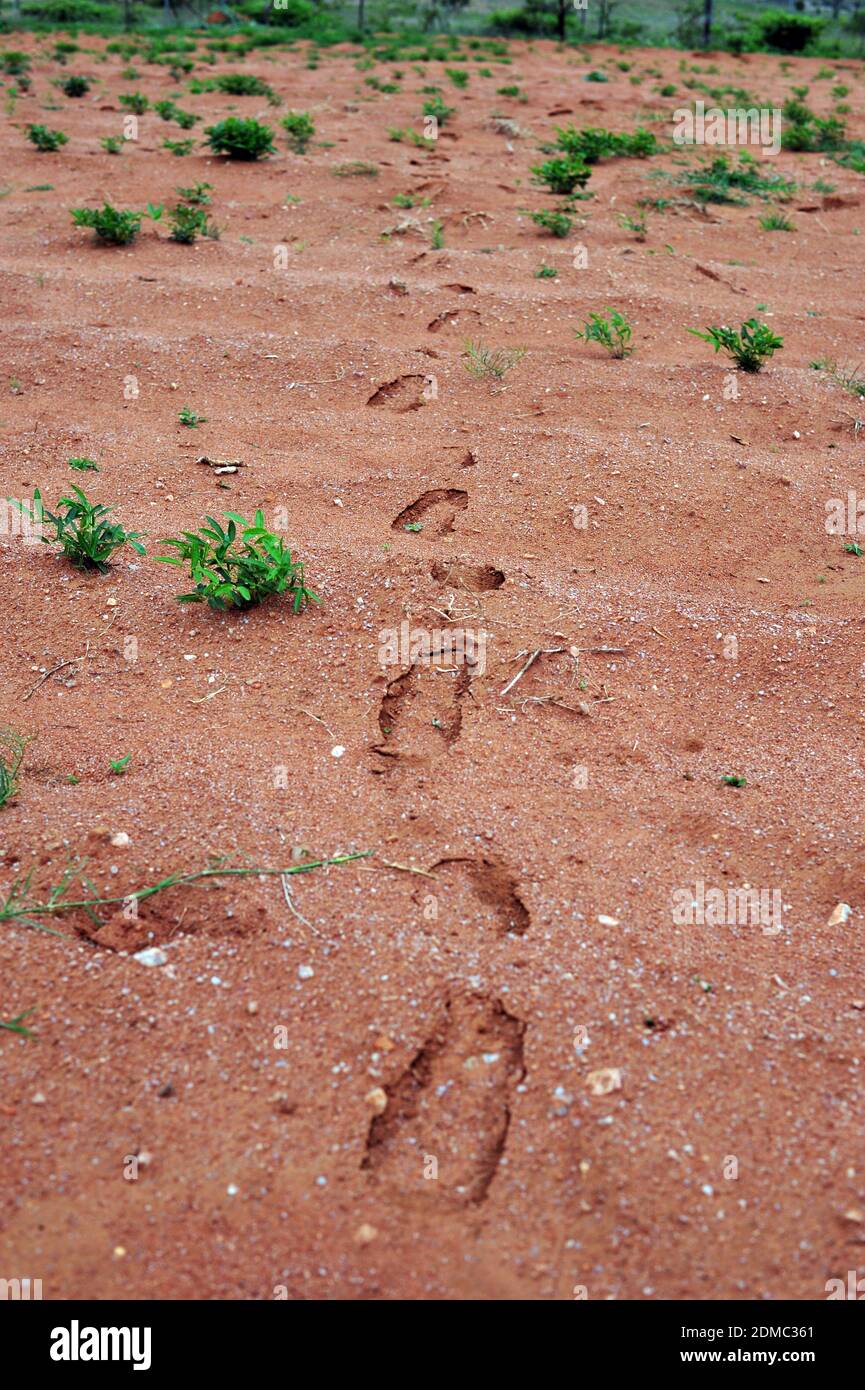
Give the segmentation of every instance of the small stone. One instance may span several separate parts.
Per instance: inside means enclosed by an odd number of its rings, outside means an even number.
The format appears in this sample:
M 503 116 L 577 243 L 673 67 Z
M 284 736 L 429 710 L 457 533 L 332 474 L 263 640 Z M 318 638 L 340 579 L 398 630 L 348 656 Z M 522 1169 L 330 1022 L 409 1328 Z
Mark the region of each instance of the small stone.
M 344 746 L 340 745 L 336 745 L 331 750 L 331 755 L 335 758 L 341 758 L 346 751 Z
M 366 1104 L 378 1115 L 383 1114 L 388 1104 L 388 1098 L 386 1093 L 382 1087 L 375 1087 L 368 1092 L 365 1098 Z
M 157 947 L 148 947 L 134 954 L 133 959 L 147 967 L 158 967 L 166 964 L 168 958 L 165 952 Z
M 368 1223 L 362 1223 L 358 1228 L 355 1234 L 355 1242 L 359 1245 L 364 1246 L 369 1244 L 377 1238 L 378 1232 L 376 1228 Z
M 614 927 L 619 925 L 619 920 L 611 916 L 604 914 L 600 914 L 597 919 L 600 924 L 605 926 Z
M 128 847 L 131 843 L 131 839 L 127 832 L 120 831 L 111 836 L 110 843 L 116 847 Z
M 826 925 L 828 927 L 833 927 L 847 922 L 853 909 L 847 904 L 843 902 L 839 902 L 834 909 Z
M 41 1092 L 36 1092 L 32 1098 L 32 1103 L 35 1105 L 42 1105 L 46 1104 L 46 1096 Z
M 307 980 L 313 978 L 315 971 L 310 965 L 301 964 L 298 968 L 298 977 L 302 980 Z
M 865 1222 L 865 1214 L 860 1208 L 851 1208 L 844 1212 L 845 1220 L 858 1224 Z
M 118 1259 L 122 1259 L 126 1254 L 126 1249 L 121 1245 L 119 1245 L 114 1247 L 113 1253 L 114 1257 Z
M 603 1068 L 589 1073 L 586 1078 L 586 1084 L 594 1096 L 604 1096 L 622 1088 L 622 1080 L 620 1068 Z
M 250 1001 L 247 1005 L 247 1013 L 251 1015 L 255 1015 L 259 1012 L 259 1007 L 258 1003 L 254 1001 Z

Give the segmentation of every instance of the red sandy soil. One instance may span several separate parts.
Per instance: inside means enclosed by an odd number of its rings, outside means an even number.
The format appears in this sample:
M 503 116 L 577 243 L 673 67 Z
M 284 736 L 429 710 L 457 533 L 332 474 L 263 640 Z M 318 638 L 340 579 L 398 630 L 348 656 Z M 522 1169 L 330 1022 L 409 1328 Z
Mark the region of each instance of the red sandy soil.
M 123 89 L 159 98 L 179 89 L 163 67 L 124 83 L 121 57 L 34 63 L 34 89 L 2 123 L 2 494 L 55 500 L 75 481 L 157 542 L 224 509 L 282 515 L 322 603 L 295 617 L 279 599 L 241 616 L 178 606 L 181 573 L 124 551 L 107 577 L 81 575 L 47 548 L 3 538 L 2 719 L 32 736 L 19 798 L 0 813 L 0 886 L 34 865 L 45 885 L 77 854 L 102 894 L 122 893 L 225 853 L 244 865 L 286 866 L 298 852 L 376 851 L 373 858 L 292 878 L 294 915 L 275 877 L 175 889 L 142 906 L 138 921 L 57 918 L 66 939 L 0 926 L 0 1018 L 34 1007 L 35 1042 L 2 1033 L 2 1275 L 42 1278 L 45 1298 L 480 1298 L 597 1299 L 824 1299 L 826 1281 L 865 1266 L 863 1123 L 863 564 L 824 529 L 826 501 L 864 485 L 855 401 L 808 367 L 819 356 L 855 362 L 862 326 L 862 178 L 817 155 L 782 154 L 770 167 L 798 178 L 790 234 L 760 231 L 761 203 L 652 213 L 645 245 L 617 225 L 639 196 L 672 195 L 650 170 L 680 171 L 675 156 L 598 164 L 584 210 L 588 268 L 573 268 L 573 242 L 544 237 L 519 211 L 552 203 L 529 185 L 539 146 L 564 121 L 626 129 L 687 99 L 656 96 L 661 80 L 680 82 L 679 52 L 580 55 L 538 43 L 457 93 L 437 63 L 405 74 L 400 95 L 376 96 L 348 53 L 252 55 L 242 64 L 315 119 L 319 145 L 254 165 L 168 155 L 160 141 L 185 134 L 147 114 L 136 146 L 111 158 L 97 140 L 121 130 Z M 70 224 L 69 207 L 103 198 L 137 208 L 207 179 L 223 239 L 178 246 L 150 222 L 130 248 L 102 247 Z M 400 624 L 443 625 L 489 632 L 485 672 L 379 665 L 379 631 Z M 677 925 L 670 894 L 696 884 L 781 891 L 783 927 Z M 758 306 L 785 349 L 726 400 L 727 363 L 685 329 L 748 318 Z M 821 115 L 833 105 L 817 61 L 686 56 L 777 104 L 798 84 Z M 438 81 L 458 113 L 431 153 L 387 140 L 387 126 L 420 126 L 421 86 Z M 611 304 L 633 321 L 635 354 L 620 362 L 573 337 L 589 311 Z M 466 337 L 528 350 L 500 390 L 471 379 L 462 356 Z M 262 99 L 184 94 L 179 103 L 210 121 L 229 112 L 279 119 Z M 65 129 L 71 141 L 58 155 L 38 155 L 24 138 L 31 120 Z M 104 82 L 79 102 L 56 95 L 48 79 L 84 70 Z M 860 135 L 861 64 L 846 64 L 851 133 Z M 333 176 L 347 159 L 376 162 L 378 178 Z M 590 1074 L 618 1068 L 621 1089 L 594 1095 Z M 509 140 L 488 125 L 497 110 L 531 133 Z M 194 460 L 204 454 L 247 465 L 221 478 Z M 146 969 L 132 953 L 161 943 L 170 964 Z M 182 404 L 208 417 L 196 432 L 176 424 Z M 433 201 L 404 213 L 390 201 L 405 190 Z M 98 460 L 101 474 L 70 474 L 67 457 Z M 528 94 L 525 104 L 494 95 L 512 81 Z M 507 695 L 502 691 L 538 647 L 545 650 Z M 406 215 L 423 231 L 380 237 Z M 431 218 L 444 224 L 445 249 L 430 249 Z M 112 777 L 108 760 L 130 753 L 128 773 Z M 559 268 L 557 280 L 533 278 L 542 260 Z M 608 60 L 606 87 L 582 80 Z M 148 1156 L 132 1182 L 127 1156 Z

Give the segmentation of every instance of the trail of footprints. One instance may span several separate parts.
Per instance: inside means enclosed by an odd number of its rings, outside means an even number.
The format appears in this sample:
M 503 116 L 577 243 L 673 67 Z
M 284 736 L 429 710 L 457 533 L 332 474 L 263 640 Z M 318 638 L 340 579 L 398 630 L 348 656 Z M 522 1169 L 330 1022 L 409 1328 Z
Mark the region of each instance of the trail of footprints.
M 525 1075 L 523 1048 L 525 1024 L 508 1012 L 499 1000 L 478 992 L 453 990 L 445 997 L 437 1024 L 405 1070 L 386 1090 L 388 1102 L 384 1112 L 371 1120 L 362 1167 L 376 1178 L 409 1197 L 453 1207 L 479 1206 L 486 1198 L 504 1152 L 510 1124 L 514 1091 Z
M 412 1198 L 456 1208 L 478 1206 L 485 1200 L 507 1143 L 513 1093 L 524 1077 L 523 1046 L 525 1024 L 506 1010 L 501 1001 L 483 993 L 453 989 L 444 998 L 436 1026 L 403 1072 L 386 1088 L 387 1106 L 370 1123 L 362 1166 L 376 1179 Z M 387 685 L 378 717 L 382 740 L 373 750 L 396 765 L 424 765 L 447 750 L 461 735 L 464 702 L 471 693 L 472 667 L 464 662 L 453 669 L 430 660 L 433 651 L 425 651 Z M 445 908 L 432 929 L 440 936 L 462 937 L 466 930 L 499 939 L 524 936 L 530 926 L 530 916 L 507 869 L 490 858 L 452 857 L 438 861 L 430 871 L 441 887 Z M 441 536 L 453 531 L 456 514 L 468 506 L 468 493 L 460 488 L 429 490 L 400 512 L 391 525 L 397 531 L 417 523 Z M 492 566 L 471 564 L 448 558 L 433 563 L 430 575 L 440 583 L 478 594 L 495 590 L 505 582 L 505 574 Z

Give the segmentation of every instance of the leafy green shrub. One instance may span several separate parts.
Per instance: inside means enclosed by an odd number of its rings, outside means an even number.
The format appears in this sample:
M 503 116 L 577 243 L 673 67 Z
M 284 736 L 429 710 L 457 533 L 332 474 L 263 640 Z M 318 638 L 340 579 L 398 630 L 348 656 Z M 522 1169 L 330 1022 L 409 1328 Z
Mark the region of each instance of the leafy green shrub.
M 297 112 L 293 111 L 281 118 L 280 124 L 287 132 L 291 148 L 298 154 L 304 154 L 311 139 L 315 132 L 315 126 L 308 112 Z
M 3 72 L 11 76 L 17 76 L 22 75 L 28 71 L 31 65 L 31 58 L 27 53 L 15 50 L 8 50 L 0 53 L 0 66 Z
M 835 116 L 819 118 L 799 99 L 790 99 L 782 106 L 782 119 L 781 142 L 783 148 L 798 152 L 832 152 L 844 148 L 846 141 L 846 129 L 844 121 Z
M 211 202 L 210 194 L 213 186 L 205 182 L 199 182 L 189 187 L 178 186 L 175 190 L 180 201 L 191 206 L 209 206 Z
M 231 116 L 204 130 L 207 142 L 215 153 L 222 154 L 234 159 L 252 161 L 275 152 L 272 128 L 252 118 L 246 119 Z
M 121 106 L 137 115 L 142 115 L 150 108 L 150 102 L 146 95 L 140 92 L 122 93 L 118 99 Z
M 199 118 L 193 114 L 182 110 L 171 100 L 163 100 L 154 104 L 154 109 L 163 121 L 173 120 L 183 129 L 191 129 L 197 122 Z
M 619 312 L 608 307 L 603 314 L 592 312 L 582 331 L 575 331 L 575 336 L 588 342 L 596 342 L 603 346 L 613 358 L 622 359 L 629 355 L 633 350 L 630 344 L 632 329 L 625 316 Z
M 178 417 L 179 423 L 184 426 L 190 428 L 197 428 L 199 424 L 207 422 L 207 417 L 200 416 L 193 410 L 187 406 L 181 408 Z
M 14 499 L 8 499 L 33 525 L 42 542 L 48 544 L 59 543 L 65 555 L 79 569 L 93 569 L 106 573 L 113 553 L 128 542 L 139 555 L 146 553 L 140 542 L 140 533 L 128 533 L 121 525 L 105 520 L 114 507 L 91 503 L 81 489 L 73 486 L 74 497 L 62 497 L 57 504 L 58 512 L 54 514 L 44 507 L 39 489 L 35 488 L 32 507 Z M 41 528 L 46 524 L 54 530 L 53 536 L 44 535 Z
M 534 273 L 534 278 L 545 279 L 557 278 L 558 274 L 557 268 L 549 266 L 544 261 Z
M 424 102 L 422 108 L 423 115 L 434 118 L 442 128 L 454 113 L 455 109 L 446 105 L 440 96 L 436 95 Z
M 532 221 L 544 230 L 555 237 L 563 239 L 569 235 L 572 225 L 572 218 L 562 211 L 540 210 L 528 214 Z
M 716 352 L 723 350 L 734 359 L 740 369 L 749 372 L 757 372 L 762 368 L 764 360 L 769 358 L 783 346 L 783 339 L 772 332 L 766 324 L 752 318 L 743 323 L 739 331 L 726 326 L 711 326 L 705 332 L 695 329 L 688 329 L 690 333 L 711 344 Z
M 200 235 L 214 237 L 217 229 L 209 222 L 206 211 L 201 207 L 192 206 L 186 203 L 180 203 L 170 212 L 171 238 L 175 241 L 186 244 L 192 243 Z
M 749 35 L 755 47 L 766 47 L 787 53 L 800 53 L 816 38 L 824 24 L 823 20 L 778 9 L 765 11 L 755 19 Z
M 632 134 L 612 132 L 602 128 L 586 127 L 580 130 L 570 127 L 556 127 L 556 147 L 565 153 L 574 156 L 587 165 L 596 164 L 600 159 L 615 157 L 632 157 L 645 158 L 658 153 L 659 147 L 655 134 L 639 126 Z
M 268 96 L 272 90 L 266 82 L 254 75 L 239 73 L 230 73 L 217 76 L 215 80 L 215 86 L 222 92 L 236 96 Z
M 91 458 L 75 456 L 77 457 L 72 457 L 67 460 L 68 466 L 75 471 L 100 471 L 99 467 Z
M 67 97 L 74 98 L 79 98 L 85 95 L 90 89 L 90 81 L 86 77 L 73 75 L 66 79 L 61 85 L 61 89 Z
M 296 614 L 311 600 L 318 603 L 318 597 L 305 587 L 303 563 L 293 559 L 283 540 L 272 533 L 265 527 L 263 511 L 258 510 L 252 524 L 236 513 L 226 511 L 227 531 L 210 515 L 198 533 L 182 532 L 183 539 L 169 538 L 162 543 L 178 551 L 176 555 L 156 557 L 163 563 L 180 566 L 188 564 L 191 578 L 196 586 L 191 592 L 177 595 L 180 603 L 206 602 L 211 608 L 221 611 L 231 607 L 247 609 L 272 594 L 288 593 L 293 601 L 293 610 Z
M 590 178 L 590 171 L 584 162 L 575 156 L 569 155 L 562 157 L 552 158 L 536 166 L 532 166 L 531 172 L 535 177 L 536 182 L 543 184 L 554 194 L 570 194 L 578 187 L 583 188 Z
M 796 187 L 795 181 L 775 173 L 764 174 L 752 155 L 745 153 L 740 156 L 738 165 L 733 165 L 726 154 L 717 155 L 709 161 L 700 161 L 697 167 L 677 177 L 674 181 L 687 187 L 695 201 L 702 203 L 746 204 L 750 193 L 765 199 L 771 196 L 786 200 L 791 197 Z
M 112 155 L 117 155 L 121 154 L 125 141 L 120 137 L 111 136 L 103 137 L 100 141 L 102 148 L 108 153 Z
M 40 152 L 54 152 L 68 142 L 68 136 L 59 130 L 52 130 L 43 125 L 37 124 L 32 124 L 27 127 L 28 138 Z
M 118 209 L 106 201 L 101 209 L 73 208 L 71 213 L 75 226 L 93 228 L 97 238 L 111 244 L 124 245 L 133 241 L 140 231 L 143 214 L 136 211 Z
M 174 140 L 167 138 L 162 141 L 163 146 L 172 154 L 179 157 L 187 156 L 191 153 L 195 143 L 192 139 L 178 140 Z

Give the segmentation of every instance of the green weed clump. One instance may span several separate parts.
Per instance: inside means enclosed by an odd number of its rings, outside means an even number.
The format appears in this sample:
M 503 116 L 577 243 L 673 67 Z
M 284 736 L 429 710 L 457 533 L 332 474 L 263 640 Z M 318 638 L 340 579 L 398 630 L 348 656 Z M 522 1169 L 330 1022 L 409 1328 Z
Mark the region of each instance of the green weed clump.
M 620 134 L 601 128 L 588 127 L 578 130 L 574 126 L 556 128 L 557 138 L 555 144 L 558 149 L 581 160 L 585 165 L 592 165 L 602 159 L 616 157 L 628 157 L 647 158 L 657 153 L 660 147 L 655 134 L 640 126 L 631 134 Z
M 67 97 L 74 98 L 79 98 L 84 96 L 90 89 L 90 81 L 86 77 L 73 75 L 66 79 L 61 85 L 61 89 Z
M 305 586 L 304 565 L 291 555 L 282 538 L 273 534 L 265 525 L 263 511 L 257 510 L 252 524 L 236 513 L 226 511 L 227 529 L 210 515 L 198 532 L 182 532 L 182 538 L 168 538 L 162 543 L 176 550 L 177 554 L 157 557 L 162 563 L 188 567 L 195 589 L 177 596 L 180 603 L 205 603 L 214 610 L 223 611 L 229 608 L 248 609 L 272 594 L 287 594 L 291 599 L 294 613 L 300 612 L 310 600 L 318 603 L 318 597 Z
M 511 369 L 521 361 L 527 350 L 523 348 L 493 349 L 481 343 L 467 341 L 465 345 L 467 360 L 464 365 L 472 376 L 480 380 L 501 381 Z
M 533 166 L 531 170 L 536 182 L 544 185 L 554 194 L 566 195 L 573 193 L 576 188 L 584 188 L 590 177 L 590 170 L 582 160 L 572 155 L 550 158 L 539 165 Z
M 290 146 L 295 153 L 304 154 L 311 139 L 315 132 L 315 125 L 308 112 L 296 112 L 292 111 L 281 118 L 280 123 L 287 133 Z
M 760 371 L 764 362 L 783 346 L 783 339 L 777 335 L 766 325 L 755 318 L 743 322 L 739 331 L 727 326 L 711 326 L 705 332 L 695 329 L 688 329 L 690 333 L 711 344 L 715 352 L 723 350 L 733 359 L 741 370 L 753 373 Z
M 27 136 L 40 152 L 54 152 L 68 142 L 68 136 L 61 131 L 50 129 L 40 124 L 30 124 L 27 128 Z
M 252 161 L 276 152 L 273 142 L 273 130 L 268 126 L 252 118 L 229 117 L 204 130 L 207 141 L 214 153 L 221 154 L 233 159 Z
M 572 218 L 562 211 L 556 210 L 541 210 L 528 213 L 531 220 L 544 231 L 557 238 L 564 239 L 569 235 L 572 225 Z
M 31 524 L 43 543 L 60 545 L 65 555 L 77 569 L 107 572 L 112 555 L 127 542 L 140 556 L 146 553 L 140 541 L 141 533 L 126 531 L 120 524 L 106 520 L 113 507 L 90 502 L 82 490 L 73 486 L 74 497 L 63 497 L 57 502 L 57 512 L 50 512 L 43 504 L 40 489 L 34 489 L 33 505 L 7 498 Z M 53 531 L 52 535 L 43 534 L 46 526 Z
M 110 244 L 125 245 L 133 241 L 140 231 L 143 214 L 136 211 L 118 209 L 106 201 L 101 209 L 75 208 L 70 210 L 75 226 L 90 228 L 95 232 L 97 238 Z

